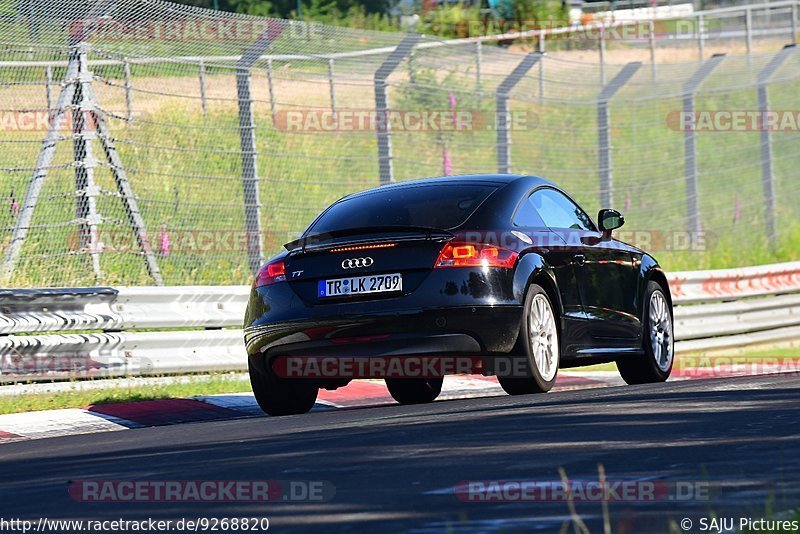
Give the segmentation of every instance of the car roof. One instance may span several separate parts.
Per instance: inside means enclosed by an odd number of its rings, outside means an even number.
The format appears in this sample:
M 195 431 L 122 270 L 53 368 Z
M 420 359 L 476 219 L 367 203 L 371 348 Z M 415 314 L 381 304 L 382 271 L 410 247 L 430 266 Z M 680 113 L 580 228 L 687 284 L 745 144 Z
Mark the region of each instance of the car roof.
M 542 185 L 555 185 L 551 182 L 543 178 L 531 175 L 513 174 L 470 174 L 466 175 L 454 175 L 417 179 L 400 182 L 394 182 L 348 195 L 341 200 L 380 190 L 420 186 L 421 185 L 446 184 L 458 185 L 459 184 L 488 184 L 505 185 L 520 181 L 527 181 L 531 186 Z

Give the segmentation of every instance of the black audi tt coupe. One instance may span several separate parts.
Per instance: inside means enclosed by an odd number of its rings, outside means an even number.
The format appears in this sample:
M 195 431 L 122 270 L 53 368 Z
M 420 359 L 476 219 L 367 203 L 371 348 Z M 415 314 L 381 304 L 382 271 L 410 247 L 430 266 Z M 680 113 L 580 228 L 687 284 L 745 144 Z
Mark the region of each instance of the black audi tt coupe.
M 319 388 L 334 389 L 361 375 L 353 362 L 406 361 L 413 358 L 459 359 L 477 363 L 467 371 L 496 375 L 505 392 L 515 395 L 550 391 L 559 368 L 613 361 L 628 384 L 665 381 L 673 364 L 672 304 L 667 279 L 655 259 L 641 250 L 612 238 L 612 231 L 625 223 L 621 213 L 611 209 L 600 210 L 597 223 L 561 189 L 543 178 L 520 175 L 471 175 L 434 178 L 386 185 L 344 197 L 323 211 L 298 238 L 261 268 L 254 282 L 244 323 L 251 382 L 256 399 L 266 414 L 279 415 L 305 413 L 313 407 Z M 431 402 L 440 394 L 443 378 L 438 372 L 384 375 L 390 394 L 400 403 Z M 333 363 L 320 372 L 319 362 Z

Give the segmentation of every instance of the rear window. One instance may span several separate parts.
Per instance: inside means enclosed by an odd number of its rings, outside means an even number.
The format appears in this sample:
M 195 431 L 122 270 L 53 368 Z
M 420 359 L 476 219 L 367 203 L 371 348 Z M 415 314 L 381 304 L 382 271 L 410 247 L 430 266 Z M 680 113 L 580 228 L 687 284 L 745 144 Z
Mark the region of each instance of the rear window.
M 419 226 L 440 229 L 451 229 L 464 223 L 477 208 L 497 187 L 492 185 L 456 184 L 436 184 L 407 187 L 394 187 L 362 194 L 336 203 L 328 210 L 308 229 L 308 233 L 321 233 L 354 228 L 367 228 L 385 226 Z

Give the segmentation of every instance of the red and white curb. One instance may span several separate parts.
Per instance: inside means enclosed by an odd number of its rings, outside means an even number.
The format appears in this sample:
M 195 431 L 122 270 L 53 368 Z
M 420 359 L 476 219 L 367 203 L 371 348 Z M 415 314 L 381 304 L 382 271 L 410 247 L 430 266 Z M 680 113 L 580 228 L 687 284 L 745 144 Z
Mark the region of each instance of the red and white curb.
M 0 443 L 32 439 L 204 421 L 260 416 L 264 415 L 250 392 L 193 397 L 189 399 L 173 399 L 94 405 L 83 408 L 53 410 L 0 415 Z M 382 381 L 352 381 L 345 387 L 333 391 L 321 390 L 314 411 L 395 404 Z M 448 400 L 505 395 L 494 377 L 470 376 L 447 376 L 439 399 Z M 558 379 L 556 389 L 569 389 L 599 387 L 621 384 L 618 373 L 562 373 Z

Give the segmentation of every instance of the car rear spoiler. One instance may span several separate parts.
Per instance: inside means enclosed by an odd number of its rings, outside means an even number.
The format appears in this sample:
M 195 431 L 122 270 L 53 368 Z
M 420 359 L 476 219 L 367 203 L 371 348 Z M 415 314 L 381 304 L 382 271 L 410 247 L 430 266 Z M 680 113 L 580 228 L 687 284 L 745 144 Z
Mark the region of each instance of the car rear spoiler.
M 362 235 L 370 235 L 370 237 L 360 240 L 354 240 L 353 244 L 358 244 L 376 241 L 374 234 L 414 234 L 414 239 L 418 239 L 421 233 L 426 240 L 451 240 L 455 235 L 448 231 L 435 228 L 419 226 L 381 226 L 368 228 L 350 228 L 308 235 L 284 244 L 284 248 L 288 251 L 294 251 L 300 248 L 304 252 L 309 248 L 325 248 L 325 243 L 337 238 Z M 403 240 L 403 237 L 398 237 L 397 240 Z

